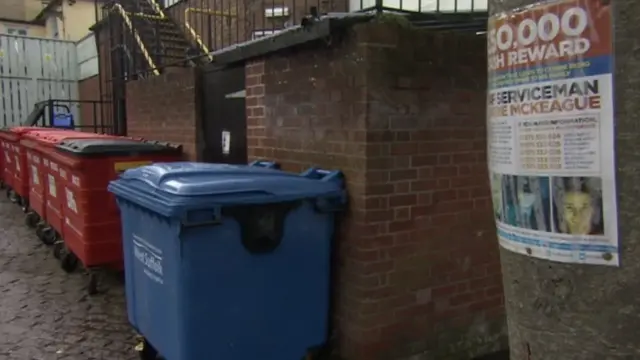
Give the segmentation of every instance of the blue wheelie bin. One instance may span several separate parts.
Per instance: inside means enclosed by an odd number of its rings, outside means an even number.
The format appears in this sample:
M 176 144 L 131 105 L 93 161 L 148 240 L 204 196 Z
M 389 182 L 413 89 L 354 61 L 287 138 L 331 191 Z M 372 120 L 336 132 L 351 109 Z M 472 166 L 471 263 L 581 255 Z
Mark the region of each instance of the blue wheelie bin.
M 166 360 L 299 360 L 308 356 L 308 351 L 324 344 L 327 340 L 330 296 L 330 259 L 335 213 L 344 207 L 345 195 L 341 173 L 312 169 L 300 175 L 267 168 L 221 164 L 185 163 L 156 164 L 128 170 L 109 185 L 109 191 L 115 194 L 121 211 L 123 233 L 127 306 L 129 321 L 150 345 Z

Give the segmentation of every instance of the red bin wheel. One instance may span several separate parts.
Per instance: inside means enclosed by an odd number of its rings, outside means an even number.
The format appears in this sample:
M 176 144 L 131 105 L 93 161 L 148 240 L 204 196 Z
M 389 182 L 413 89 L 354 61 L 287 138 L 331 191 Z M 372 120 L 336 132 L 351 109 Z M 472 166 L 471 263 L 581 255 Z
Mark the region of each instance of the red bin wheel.
M 56 241 L 53 245 L 52 251 L 54 258 L 60 260 L 63 254 L 64 250 L 64 243 L 61 241 Z
M 70 273 L 76 270 L 79 264 L 79 261 L 77 257 L 72 252 L 66 251 L 61 255 L 60 261 L 60 265 L 63 270 L 67 273 Z
M 39 239 L 46 245 L 52 245 L 56 242 L 57 238 L 55 230 L 49 227 L 41 229 L 39 232 L 37 227 L 36 232 L 36 233 Z
M 25 224 L 30 228 L 36 228 L 36 227 L 40 220 L 40 217 L 34 212 L 28 212 L 25 217 Z

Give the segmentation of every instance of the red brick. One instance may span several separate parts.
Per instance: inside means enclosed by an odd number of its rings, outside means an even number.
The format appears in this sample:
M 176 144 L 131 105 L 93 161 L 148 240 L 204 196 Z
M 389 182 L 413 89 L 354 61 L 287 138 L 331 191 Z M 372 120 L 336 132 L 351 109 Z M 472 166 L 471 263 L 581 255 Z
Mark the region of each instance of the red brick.
M 185 68 L 183 69 L 175 69 L 158 77 L 128 82 L 126 91 L 127 95 L 127 107 L 128 135 L 131 136 L 182 144 L 186 156 L 192 160 L 196 159 L 195 93 L 194 88 L 196 74 L 193 69 Z M 170 101 L 158 101 L 158 94 L 171 95 Z
M 340 353 L 350 360 L 377 360 L 397 358 L 397 354 L 427 353 L 431 350 L 426 344 L 437 342 L 432 329 L 462 328 L 473 322 L 502 322 L 504 314 L 500 301 L 501 281 L 488 184 L 486 156 L 485 92 L 486 74 L 482 50 L 475 55 L 459 56 L 460 51 L 469 54 L 468 48 L 479 50 L 485 46 L 479 37 L 456 34 L 439 35 L 370 24 L 360 26 L 343 41 L 327 47 L 312 47 L 280 52 L 247 64 L 249 154 L 274 157 L 287 170 L 300 169 L 311 165 L 344 169 L 350 196 L 350 208 L 341 220 L 346 230 L 339 232 L 338 270 L 335 331 Z M 415 291 L 427 291 L 434 300 L 418 305 Z M 441 67 L 425 65 L 427 61 L 415 57 L 418 52 Z M 380 39 L 380 44 L 388 44 L 383 53 L 372 39 Z M 358 62 L 353 61 L 353 53 L 360 57 Z M 478 237 L 479 230 L 487 233 Z
M 417 195 L 415 194 L 403 194 L 401 195 L 392 195 L 389 199 L 389 206 L 394 207 L 405 206 L 409 206 L 416 205 L 417 203 Z
M 81 80 L 78 85 L 79 100 L 80 124 L 83 126 L 82 131 L 91 132 L 103 132 L 114 133 L 113 123 L 114 124 L 111 114 L 111 104 L 101 104 L 101 100 L 100 83 L 100 75 Z

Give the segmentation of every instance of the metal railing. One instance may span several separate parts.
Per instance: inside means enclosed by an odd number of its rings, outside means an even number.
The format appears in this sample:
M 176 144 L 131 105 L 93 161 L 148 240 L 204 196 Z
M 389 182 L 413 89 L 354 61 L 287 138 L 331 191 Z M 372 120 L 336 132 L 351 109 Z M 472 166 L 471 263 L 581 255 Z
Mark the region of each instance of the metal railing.
M 461 14 L 484 13 L 488 11 L 488 0 L 349 0 L 351 11 L 385 11 L 414 14 L 436 15 L 439 14 Z
M 122 45 L 129 49 L 131 56 L 119 66 L 123 68 L 121 76 L 127 75 L 127 80 L 135 79 L 134 74 L 158 75 L 162 69 L 168 66 L 183 66 L 196 65 L 205 60 L 214 61 L 212 52 L 244 42 L 276 33 L 286 28 L 302 24 L 302 20 L 312 14 L 359 12 L 388 12 L 409 14 L 412 25 L 437 30 L 452 30 L 481 31 L 486 25 L 486 0 L 182 0 L 164 9 L 156 0 L 114 0 L 102 7 L 101 16 L 108 23 L 106 27 L 119 29 L 112 30 L 111 46 Z
M 98 100 L 78 100 L 56 99 L 50 99 L 36 103 L 28 118 L 21 125 L 28 126 L 53 127 L 76 129 L 75 130 L 97 133 L 116 134 L 116 128 L 112 117 L 104 117 L 104 109 L 110 106 L 109 102 Z M 62 117 L 63 123 L 59 122 Z
M 203 41 L 201 36 L 195 29 L 191 24 L 189 20 L 191 13 L 224 18 L 237 18 L 237 14 L 226 13 L 219 11 L 207 9 L 197 8 L 192 8 L 190 7 L 184 10 L 184 26 L 202 51 L 207 57 L 210 62 L 213 61 L 213 57 L 210 52 L 209 48 Z
M 166 16 L 160 5 L 154 0 L 142 0 L 144 1 L 148 1 L 151 6 L 157 15 L 161 18 L 165 18 Z
M 342 12 L 348 12 L 348 5 L 347 0 L 183 0 L 165 9 L 165 13 L 177 23 L 185 34 L 195 34 L 202 46 L 200 48 L 206 53 L 214 51 L 266 35 L 272 34 L 291 26 L 299 25 L 304 17 L 308 15 L 312 7 L 317 8 L 319 13 Z
M 137 29 L 133 25 L 128 13 L 125 10 L 119 3 L 113 3 L 106 5 L 109 7 L 107 11 L 112 11 L 116 13 L 121 16 L 123 21 L 127 28 L 130 32 L 138 47 L 142 55 L 146 61 L 149 67 L 154 75 L 159 75 L 159 71 L 158 71 L 154 60 L 149 53 L 144 42 L 142 40 Z

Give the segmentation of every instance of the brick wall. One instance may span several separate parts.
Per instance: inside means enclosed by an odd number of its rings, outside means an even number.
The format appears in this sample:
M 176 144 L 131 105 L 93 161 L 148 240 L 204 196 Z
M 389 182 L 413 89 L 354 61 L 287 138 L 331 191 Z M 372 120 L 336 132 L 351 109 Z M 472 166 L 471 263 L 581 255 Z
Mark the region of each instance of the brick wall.
M 500 269 L 489 191 L 486 158 L 485 126 L 486 72 L 485 39 L 474 35 L 428 33 L 379 24 L 356 26 L 343 41 L 328 48 L 318 44 L 254 61 L 247 65 L 247 101 L 249 153 L 252 158 L 270 158 L 282 162 L 284 169 L 296 171 L 311 165 L 343 169 L 348 179 L 351 207 L 340 229 L 336 285 L 335 344 L 342 356 L 351 360 L 393 359 L 398 358 L 424 359 L 467 358 L 507 347 Z
M 100 77 L 97 75 L 81 80 L 79 83 L 80 119 L 81 130 L 91 132 L 109 132 L 113 127 L 110 105 L 106 105 L 104 109 L 99 101 L 101 97 L 100 88 Z
M 126 86 L 127 102 L 127 124 L 129 136 L 140 136 L 148 139 L 166 141 L 183 145 L 186 156 L 190 159 L 196 160 L 196 152 L 195 85 L 195 74 L 193 68 L 169 68 L 161 76 L 154 76 L 147 79 L 128 82 Z

